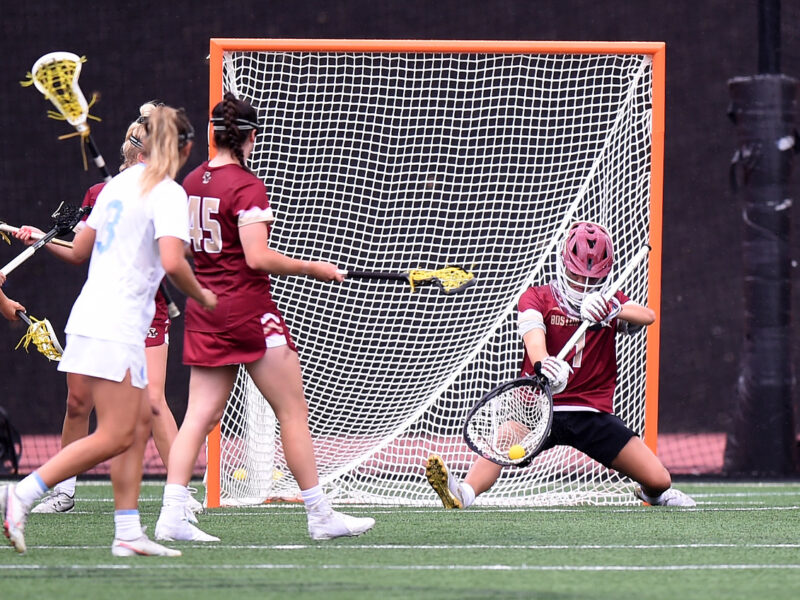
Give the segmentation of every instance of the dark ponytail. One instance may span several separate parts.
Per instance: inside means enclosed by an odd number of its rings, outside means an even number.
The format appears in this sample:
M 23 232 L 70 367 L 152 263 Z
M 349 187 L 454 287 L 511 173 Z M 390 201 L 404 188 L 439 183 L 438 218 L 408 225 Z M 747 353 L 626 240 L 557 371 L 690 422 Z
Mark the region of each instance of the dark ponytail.
M 213 108 L 211 121 L 213 128 L 214 142 L 217 147 L 228 149 L 239 162 L 242 167 L 249 170 L 245 162 L 243 146 L 248 137 L 251 130 L 259 131 L 258 116 L 256 110 L 249 104 L 236 98 L 231 92 L 227 92 L 219 103 Z

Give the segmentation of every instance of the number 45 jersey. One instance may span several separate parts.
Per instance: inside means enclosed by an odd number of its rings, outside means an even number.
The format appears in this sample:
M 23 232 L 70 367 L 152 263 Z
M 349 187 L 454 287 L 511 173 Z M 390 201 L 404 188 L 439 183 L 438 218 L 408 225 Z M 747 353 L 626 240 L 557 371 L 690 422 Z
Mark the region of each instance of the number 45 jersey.
M 208 332 L 227 331 L 249 319 L 269 313 L 278 314 L 278 309 L 271 297 L 269 277 L 263 272 L 252 269 L 247 265 L 239 233 L 240 227 L 259 222 L 267 223 L 268 232 L 272 215 L 264 183 L 254 175 L 237 164 L 230 164 L 214 167 L 205 162 L 185 176 L 183 186 L 188 196 L 190 240 L 196 275 L 201 285 L 210 289 L 219 297 L 216 311 L 206 311 L 190 298 L 186 303 L 186 329 Z

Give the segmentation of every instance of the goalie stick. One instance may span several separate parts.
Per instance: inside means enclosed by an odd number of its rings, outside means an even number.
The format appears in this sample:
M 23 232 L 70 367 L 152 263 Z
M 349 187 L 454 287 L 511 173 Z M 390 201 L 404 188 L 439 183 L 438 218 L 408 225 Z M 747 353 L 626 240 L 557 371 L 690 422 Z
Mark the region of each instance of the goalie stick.
M 469 412 L 462 429 L 464 440 L 471 449 L 481 456 L 501 466 L 525 467 L 535 458 L 549 436 L 553 418 L 553 400 L 548 380 L 541 372 L 541 365 L 538 361 L 534 366 L 535 375 L 523 376 L 497 386 L 481 398 Z M 650 251 L 650 246 L 646 245 L 637 252 L 620 275 L 602 294 L 606 301 L 610 300 Z M 563 361 L 590 325 L 590 321 L 584 320 L 556 356 Z

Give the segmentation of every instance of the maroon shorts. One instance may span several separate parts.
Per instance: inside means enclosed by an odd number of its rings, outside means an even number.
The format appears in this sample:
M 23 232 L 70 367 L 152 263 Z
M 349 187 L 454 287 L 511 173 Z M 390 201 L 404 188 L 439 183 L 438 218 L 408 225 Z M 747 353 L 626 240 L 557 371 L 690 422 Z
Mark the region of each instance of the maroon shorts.
M 267 313 L 262 316 L 252 318 L 228 330 L 219 332 L 207 332 L 185 329 L 184 336 L 183 363 L 189 365 L 211 367 L 251 363 L 261 358 L 268 347 L 287 345 L 291 350 L 296 351 L 287 326 L 280 315 Z
M 157 314 L 148 330 L 148 331 L 145 341 L 145 347 L 155 347 L 170 343 L 169 342 L 169 330 L 170 322 L 169 318 L 160 318 Z

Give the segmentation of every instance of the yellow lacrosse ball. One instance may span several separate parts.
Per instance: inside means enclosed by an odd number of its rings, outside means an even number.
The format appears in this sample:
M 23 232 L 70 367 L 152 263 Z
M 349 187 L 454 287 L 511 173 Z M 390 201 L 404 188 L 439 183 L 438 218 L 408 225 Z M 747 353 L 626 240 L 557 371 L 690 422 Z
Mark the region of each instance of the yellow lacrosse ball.
M 238 481 L 242 481 L 246 479 L 247 477 L 247 470 L 243 468 L 237 468 L 237 469 L 233 471 L 232 475 L 234 479 Z
M 525 449 L 520 445 L 512 445 L 508 451 L 508 455 L 509 459 L 513 460 L 522 459 L 525 455 Z

